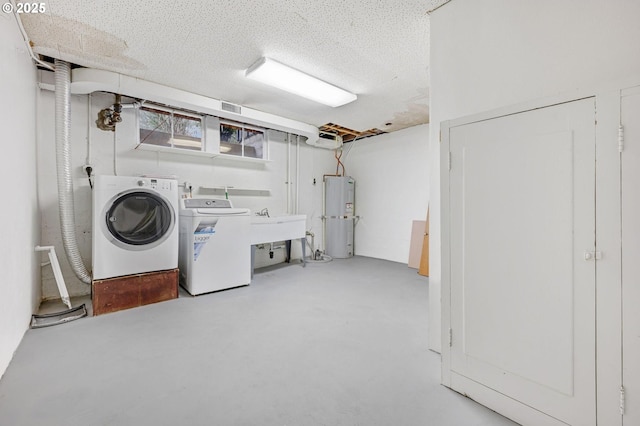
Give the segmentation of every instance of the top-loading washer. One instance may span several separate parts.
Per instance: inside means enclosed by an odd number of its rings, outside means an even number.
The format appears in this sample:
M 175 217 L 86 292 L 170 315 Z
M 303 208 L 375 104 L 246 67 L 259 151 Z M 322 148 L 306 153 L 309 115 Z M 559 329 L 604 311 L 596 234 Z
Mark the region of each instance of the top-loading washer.
M 179 263 L 181 285 L 191 294 L 195 295 L 248 285 L 251 279 L 250 210 L 245 208 L 234 208 L 230 200 L 210 198 L 186 198 L 180 200 L 180 234 Z
M 93 280 L 143 273 L 174 269 L 178 267 L 178 200 L 179 196 L 177 180 L 160 178 L 95 175 L 93 194 L 92 249 Z

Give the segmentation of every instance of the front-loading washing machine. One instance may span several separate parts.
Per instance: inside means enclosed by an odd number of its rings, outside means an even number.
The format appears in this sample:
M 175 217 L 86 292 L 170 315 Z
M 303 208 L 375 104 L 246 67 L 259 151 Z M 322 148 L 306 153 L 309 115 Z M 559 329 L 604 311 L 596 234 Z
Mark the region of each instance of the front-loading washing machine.
M 178 208 L 179 194 L 177 180 L 157 178 L 97 175 L 94 180 L 92 233 L 93 239 L 92 267 L 94 280 L 173 269 L 178 267 L 178 244 L 179 240 L 178 217 Z

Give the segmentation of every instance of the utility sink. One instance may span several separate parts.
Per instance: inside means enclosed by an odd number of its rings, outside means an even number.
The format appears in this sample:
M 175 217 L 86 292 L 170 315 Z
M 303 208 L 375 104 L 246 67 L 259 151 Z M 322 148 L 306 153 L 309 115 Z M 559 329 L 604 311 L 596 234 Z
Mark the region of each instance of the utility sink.
M 306 228 L 306 215 L 283 215 L 279 216 L 252 216 L 251 220 L 250 235 L 250 241 L 252 245 L 261 244 L 278 241 L 285 241 L 305 238 Z
M 302 265 L 306 266 L 305 255 L 306 221 L 306 215 L 283 215 L 279 216 L 252 216 L 250 228 L 251 258 L 251 275 L 253 278 L 253 273 L 256 245 L 279 241 L 286 241 L 286 261 L 289 262 L 291 258 L 291 240 L 299 240 L 301 245 L 302 253 Z

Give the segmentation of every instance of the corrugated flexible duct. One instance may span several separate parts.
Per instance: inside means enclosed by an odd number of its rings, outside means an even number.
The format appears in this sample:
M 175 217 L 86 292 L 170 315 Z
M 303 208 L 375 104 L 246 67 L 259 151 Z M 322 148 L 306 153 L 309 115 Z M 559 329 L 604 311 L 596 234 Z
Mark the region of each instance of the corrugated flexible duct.
M 80 256 L 76 240 L 74 206 L 73 185 L 71 173 L 71 157 L 69 136 L 70 132 L 70 78 L 71 68 L 68 62 L 55 59 L 55 127 L 58 197 L 58 203 L 63 243 L 66 255 L 75 274 L 85 284 L 91 284 L 91 278 Z

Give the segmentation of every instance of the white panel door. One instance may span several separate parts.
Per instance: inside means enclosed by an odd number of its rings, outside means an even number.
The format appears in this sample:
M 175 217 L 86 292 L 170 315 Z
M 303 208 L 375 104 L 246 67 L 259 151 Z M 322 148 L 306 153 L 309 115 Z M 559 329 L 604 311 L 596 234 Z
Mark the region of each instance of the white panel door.
M 626 399 L 623 420 L 625 426 L 640 426 L 640 89 L 636 88 L 623 93 L 621 109 L 625 143 L 624 150 L 621 155 L 622 186 L 622 293 L 623 385 Z
M 595 425 L 595 260 L 585 260 L 585 254 L 595 249 L 595 100 L 589 98 L 450 128 L 451 169 L 449 173 L 451 286 L 451 382 L 454 389 L 472 395 L 470 390 L 499 394 L 545 415 L 545 424 Z

